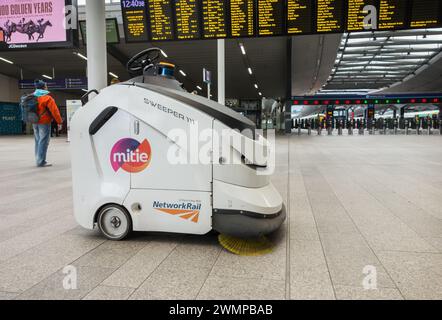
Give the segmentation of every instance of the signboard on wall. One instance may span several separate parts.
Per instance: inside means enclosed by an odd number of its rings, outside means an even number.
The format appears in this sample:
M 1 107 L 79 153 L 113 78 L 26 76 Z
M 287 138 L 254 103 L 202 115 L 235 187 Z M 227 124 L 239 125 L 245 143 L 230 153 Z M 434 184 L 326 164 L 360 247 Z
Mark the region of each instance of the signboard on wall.
M 50 80 L 45 80 L 49 90 L 79 90 L 88 88 L 88 83 L 87 78 L 58 78 Z M 19 80 L 19 89 L 24 90 L 34 90 L 35 88 L 34 84 L 34 80 L 28 79 L 23 80 Z
M 231 38 L 250 37 L 260 37 L 325 33 L 335 33 L 380 30 L 389 30 L 442 27 L 442 1 L 438 0 L 121 0 L 125 34 L 127 42 L 137 42 L 179 40 Z
M 0 50 L 27 49 L 62 47 L 71 47 L 76 43 L 77 29 L 67 28 L 72 20 L 72 15 L 74 15 L 76 21 L 76 10 L 71 10 L 76 7 L 77 0 L 0 0 L 0 33 L 4 37 L 0 37 Z M 65 7 L 72 5 L 74 7 Z

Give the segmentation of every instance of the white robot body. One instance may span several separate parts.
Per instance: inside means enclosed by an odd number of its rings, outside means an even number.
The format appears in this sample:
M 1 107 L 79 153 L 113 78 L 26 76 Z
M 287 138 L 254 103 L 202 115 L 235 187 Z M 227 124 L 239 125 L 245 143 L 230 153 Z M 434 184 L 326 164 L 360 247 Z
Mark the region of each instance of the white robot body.
M 267 142 L 263 138 L 256 140 L 246 137 L 248 148 L 239 148 L 230 145 L 233 156 L 239 158 L 239 164 L 224 164 L 222 147 L 216 145 L 213 134 L 223 135 L 223 129 L 237 129 L 253 128 L 253 123 L 225 107 L 206 99 L 180 90 L 177 80 L 168 79 L 160 86 L 162 80 L 151 77 L 142 78 L 106 88 L 76 113 L 71 121 L 71 147 L 74 205 L 74 214 L 77 221 L 83 228 L 94 229 L 100 210 L 108 205 L 116 205 L 125 209 L 130 217 L 132 230 L 182 233 L 203 235 L 214 229 L 222 233 L 244 237 L 251 237 L 269 233 L 277 229 L 286 218 L 282 199 L 267 176 L 257 174 L 257 168 L 265 166 L 267 162 L 266 156 L 256 157 L 253 153 L 256 149 L 265 147 Z M 171 132 L 181 132 L 189 136 L 211 132 L 198 146 L 193 142 L 171 139 Z M 208 162 L 203 163 L 194 155 L 202 150 L 211 155 Z M 187 159 L 181 163 L 171 163 L 170 158 L 178 154 Z

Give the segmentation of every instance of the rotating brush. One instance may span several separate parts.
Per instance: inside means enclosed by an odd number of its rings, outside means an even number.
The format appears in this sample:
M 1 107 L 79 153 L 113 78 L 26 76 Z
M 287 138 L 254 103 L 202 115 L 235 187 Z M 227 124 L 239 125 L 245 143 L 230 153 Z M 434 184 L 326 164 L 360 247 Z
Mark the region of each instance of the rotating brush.
M 222 247 L 223 247 L 230 252 L 242 256 L 258 256 L 270 253 L 273 249 L 273 244 L 264 236 L 256 238 L 250 239 L 246 239 L 229 236 L 221 233 L 218 237 L 218 240 Z

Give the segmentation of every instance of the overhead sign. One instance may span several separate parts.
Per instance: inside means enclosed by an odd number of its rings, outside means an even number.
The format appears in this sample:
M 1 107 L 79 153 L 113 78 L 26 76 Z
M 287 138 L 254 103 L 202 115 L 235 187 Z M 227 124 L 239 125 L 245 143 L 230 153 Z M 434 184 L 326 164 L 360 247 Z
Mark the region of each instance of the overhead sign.
M 108 18 L 110 19 L 106 19 L 106 39 L 108 44 L 119 44 L 120 42 L 120 35 L 118 27 L 118 23 L 116 18 Z M 87 36 L 86 27 L 86 21 L 80 21 L 79 23 L 81 34 L 83 40 L 83 44 L 86 45 Z
M 69 5 L 76 4 L 76 0 L 0 0 L 0 50 L 59 47 L 69 47 L 73 46 L 76 33 L 72 28 L 66 29 L 66 20 L 71 21 L 71 16 L 67 16 L 66 12 L 72 13 L 72 10 L 65 8 Z
M 59 78 L 61 79 L 45 80 L 47 84 L 49 90 L 79 90 L 88 88 L 88 83 L 87 78 Z M 24 90 L 31 90 L 35 89 L 34 80 L 19 80 L 19 89 Z
M 438 0 L 121 0 L 126 42 L 137 42 L 179 40 L 259 37 L 324 33 L 338 33 L 350 31 L 395 30 L 401 29 L 430 28 L 442 27 L 442 1 Z
M 292 105 L 299 106 L 332 105 L 365 105 L 376 104 L 374 105 L 383 104 L 387 105 L 390 104 L 415 104 L 419 103 L 426 104 L 438 104 L 442 103 L 442 94 L 429 94 L 413 95 L 404 94 L 400 95 L 367 96 L 360 96 L 354 95 L 344 96 L 332 95 L 326 96 L 322 95 L 318 96 L 305 96 L 293 97 Z
M 121 3 L 123 22 L 125 32 L 125 36 L 126 42 L 144 42 L 149 40 L 147 28 L 147 8 L 145 0 L 122 0 Z

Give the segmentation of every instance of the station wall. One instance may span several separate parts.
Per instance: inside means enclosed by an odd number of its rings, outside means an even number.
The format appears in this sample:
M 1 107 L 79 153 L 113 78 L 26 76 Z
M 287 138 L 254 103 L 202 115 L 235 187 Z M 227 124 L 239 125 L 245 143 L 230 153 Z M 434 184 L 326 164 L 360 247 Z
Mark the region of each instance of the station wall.
M 0 102 L 18 102 L 20 97 L 20 91 L 18 87 L 18 80 L 7 76 L 3 75 L 0 74 Z

